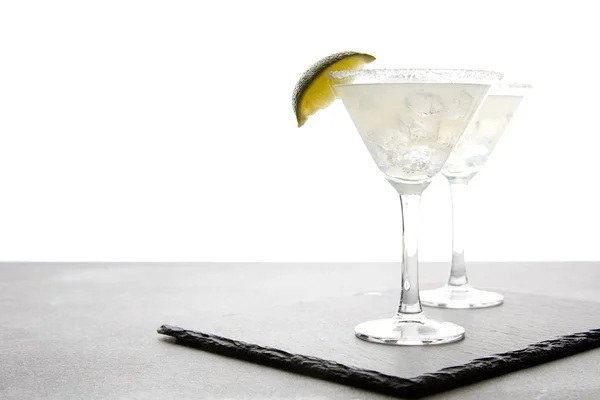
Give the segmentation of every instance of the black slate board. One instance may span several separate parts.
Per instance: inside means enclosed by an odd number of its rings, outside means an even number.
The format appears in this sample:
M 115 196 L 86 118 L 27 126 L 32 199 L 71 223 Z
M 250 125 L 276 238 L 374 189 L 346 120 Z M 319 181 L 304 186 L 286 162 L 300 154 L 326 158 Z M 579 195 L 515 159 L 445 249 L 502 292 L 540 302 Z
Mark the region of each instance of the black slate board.
M 396 308 L 397 292 L 383 293 L 368 293 L 347 298 L 333 298 L 283 307 L 275 307 L 263 313 L 225 316 L 218 322 L 209 323 L 202 331 L 218 332 L 220 336 L 164 325 L 157 332 L 177 338 L 179 343 L 220 354 L 399 397 L 419 397 L 447 390 L 570 355 L 600 346 L 600 304 L 546 297 L 506 293 L 506 303 L 499 307 L 475 310 L 449 310 L 424 308 L 428 316 L 458 323 L 467 328 L 467 339 L 450 345 L 415 347 L 389 346 L 363 342 L 353 336 L 353 326 L 365 320 L 385 317 Z

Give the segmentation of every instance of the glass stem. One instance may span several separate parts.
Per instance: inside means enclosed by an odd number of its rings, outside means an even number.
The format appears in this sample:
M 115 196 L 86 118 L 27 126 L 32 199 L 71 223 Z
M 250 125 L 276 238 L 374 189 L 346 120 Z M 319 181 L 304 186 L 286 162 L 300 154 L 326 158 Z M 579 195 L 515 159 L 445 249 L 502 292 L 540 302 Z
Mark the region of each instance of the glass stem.
M 418 262 L 418 251 L 419 221 L 421 194 L 411 194 L 409 195 L 400 195 L 401 208 L 402 212 L 402 232 L 403 248 L 402 271 L 401 276 L 402 284 L 400 304 L 398 310 L 398 314 L 416 314 L 422 311 L 419 295 Z
M 468 284 L 464 251 L 465 243 L 465 232 L 466 217 L 467 183 L 454 183 L 450 182 L 450 187 L 452 202 L 452 259 L 447 286 L 463 286 Z

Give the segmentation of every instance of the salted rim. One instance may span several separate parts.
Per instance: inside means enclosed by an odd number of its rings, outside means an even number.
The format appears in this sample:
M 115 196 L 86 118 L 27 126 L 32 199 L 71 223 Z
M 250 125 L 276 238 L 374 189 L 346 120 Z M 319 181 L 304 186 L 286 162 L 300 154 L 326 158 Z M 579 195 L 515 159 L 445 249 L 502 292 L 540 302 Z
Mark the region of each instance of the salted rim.
M 500 81 L 497 85 L 499 86 L 497 87 L 506 87 L 512 89 L 530 89 L 534 87 L 530 84 L 526 83 L 507 81 L 509 82 L 504 82 Z
M 494 95 L 500 95 L 504 94 L 509 95 L 524 95 L 530 90 L 534 87 L 530 84 L 518 82 L 506 81 L 508 82 L 500 81 L 492 85 L 489 94 Z
M 347 70 L 333 71 L 327 74 L 332 85 L 354 84 L 377 83 L 458 83 L 489 84 L 499 81 L 503 78 L 503 74 L 495 71 L 460 69 L 362 69 L 358 70 Z M 348 83 L 349 79 L 353 83 Z

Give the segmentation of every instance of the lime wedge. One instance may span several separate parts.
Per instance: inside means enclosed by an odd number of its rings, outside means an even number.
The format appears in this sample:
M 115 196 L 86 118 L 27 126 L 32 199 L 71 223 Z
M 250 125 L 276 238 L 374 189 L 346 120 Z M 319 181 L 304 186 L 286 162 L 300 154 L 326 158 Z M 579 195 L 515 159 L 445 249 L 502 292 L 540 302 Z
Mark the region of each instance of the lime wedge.
M 303 126 L 307 119 L 312 115 L 318 111 L 327 108 L 335 99 L 335 94 L 328 84 L 327 75 L 329 72 L 341 70 L 355 70 L 360 69 L 366 64 L 375 60 L 375 57 L 368 54 L 355 52 L 339 52 L 321 59 L 310 67 L 300 78 L 295 87 L 293 94 L 293 107 L 299 127 Z

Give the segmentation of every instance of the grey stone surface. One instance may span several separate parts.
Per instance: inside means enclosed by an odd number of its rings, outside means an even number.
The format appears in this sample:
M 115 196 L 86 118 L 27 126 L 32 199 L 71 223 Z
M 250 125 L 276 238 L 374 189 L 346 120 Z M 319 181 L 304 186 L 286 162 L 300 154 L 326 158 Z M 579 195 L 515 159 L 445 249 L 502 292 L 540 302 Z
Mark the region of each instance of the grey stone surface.
M 370 291 L 388 292 L 398 288 L 398 266 L 394 264 L 235 264 L 201 263 L 177 264 L 105 263 L 59 264 L 2 263 L 0 267 L 0 399 L 48 398 L 123 399 L 177 398 L 238 399 L 377 399 L 386 397 L 174 345 L 154 332 L 163 323 L 195 328 L 225 326 L 224 321 L 272 312 L 278 318 L 276 310 L 306 302 L 314 302 L 329 298 L 343 298 Z M 464 399 L 499 399 L 517 397 L 528 399 L 591 399 L 600 397 L 600 378 L 596 375 L 600 364 L 600 352 L 596 350 L 442 394 L 433 398 Z M 474 285 L 506 292 L 535 295 L 600 303 L 600 263 L 472 263 L 469 272 Z M 422 288 L 434 287 L 444 279 L 446 266 L 438 264 L 422 264 Z M 598 322 L 585 306 L 579 311 L 582 324 Z

